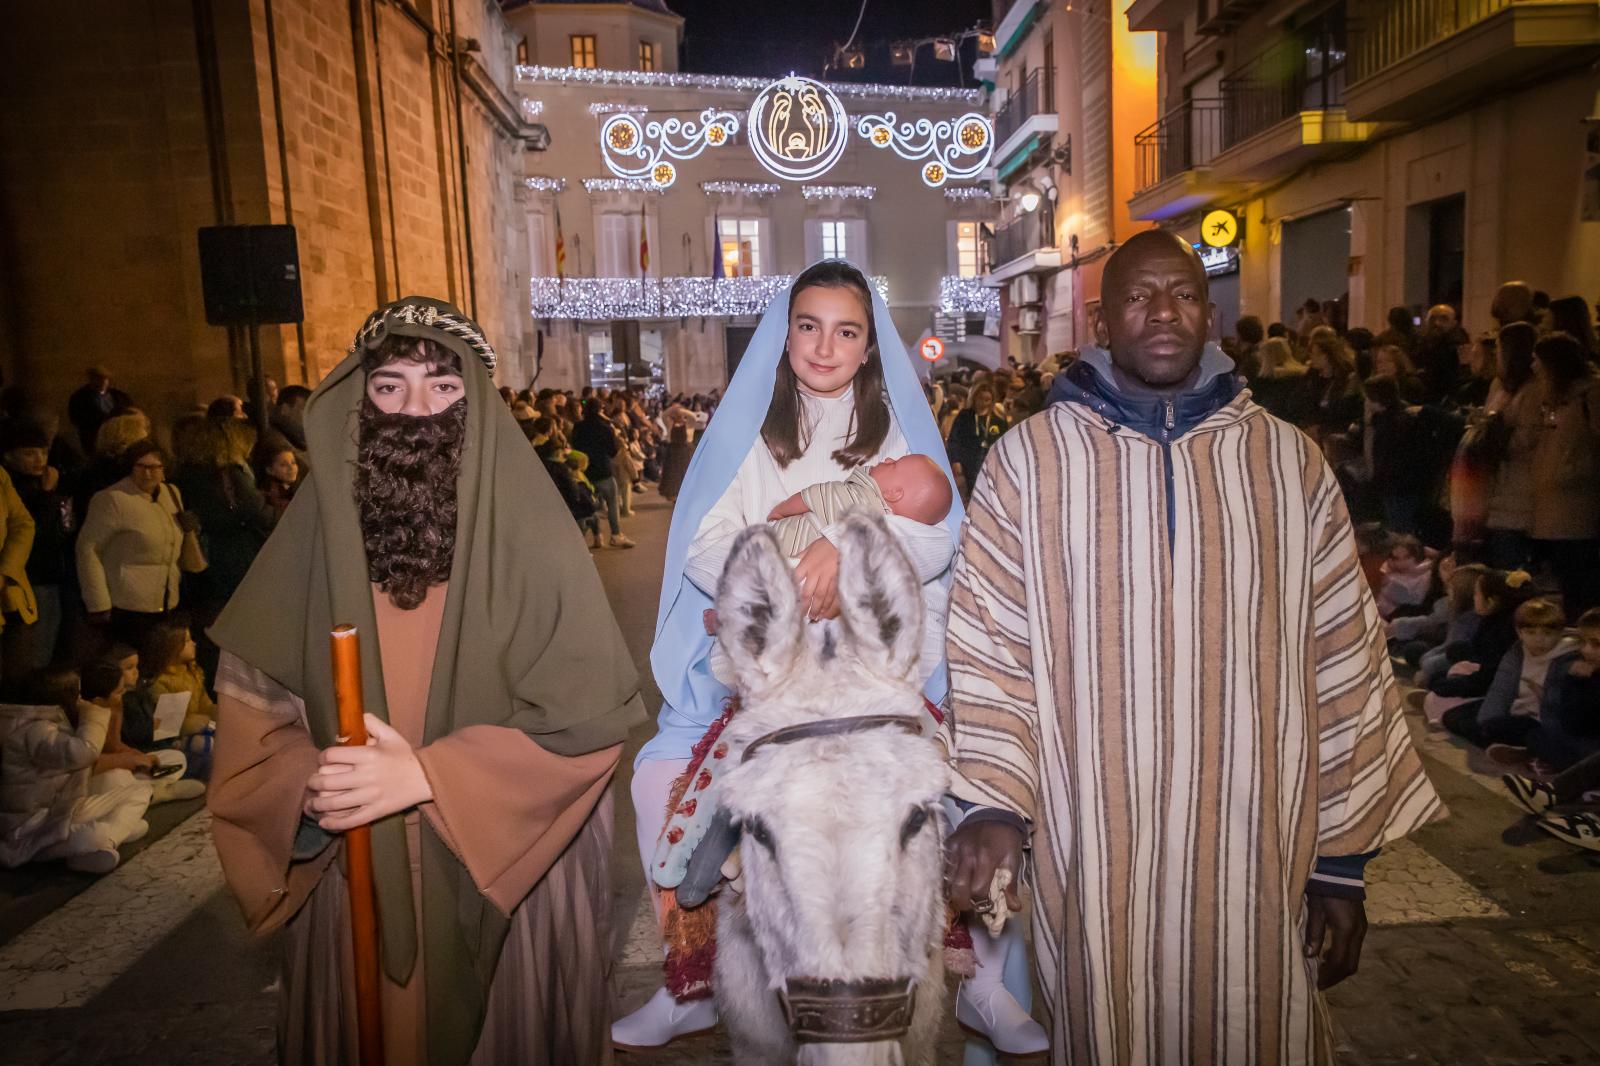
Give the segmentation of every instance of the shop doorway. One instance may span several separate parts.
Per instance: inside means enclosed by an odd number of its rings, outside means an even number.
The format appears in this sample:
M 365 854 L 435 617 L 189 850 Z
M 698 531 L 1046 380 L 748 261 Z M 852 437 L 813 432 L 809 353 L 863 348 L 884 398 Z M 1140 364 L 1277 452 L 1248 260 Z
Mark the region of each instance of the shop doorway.
M 1456 308 L 1459 316 L 1464 291 L 1465 195 L 1456 195 L 1413 205 L 1407 209 L 1406 235 L 1405 291 L 1407 303 L 1417 310 L 1420 318 L 1429 306 L 1444 303 Z
M 1348 289 L 1351 217 L 1348 206 L 1282 223 L 1279 321 L 1292 325 L 1296 320 L 1296 313 L 1310 298 L 1322 303 L 1345 300 Z

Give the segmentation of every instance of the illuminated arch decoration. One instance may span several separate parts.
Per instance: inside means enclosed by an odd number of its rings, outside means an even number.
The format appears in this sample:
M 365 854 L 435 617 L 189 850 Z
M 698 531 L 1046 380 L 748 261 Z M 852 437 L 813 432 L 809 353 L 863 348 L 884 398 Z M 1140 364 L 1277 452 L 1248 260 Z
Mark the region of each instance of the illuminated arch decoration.
M 739 131 L 739 118 L 731 113 L 708 108 L 701 112 L 698 121 L 675 118 L 651 119 L 632 113 L 615 113 L 602 124 L 600 137 L 602 152 L 607 167 L 620 178 L 648 180 L 655 188 L 664 189 L 673 185 L 677 177 L 677 168 L 672 161 L 694 159 L 708 147 L 722 147 Z
M 838 97 L 829 87 L 811 79 L 792 74 L 761 89 L 752 103 L 747 122 L 750 145 L 759 162 L 774 175 L 790 181 L 808 181 L 829 171 L 838 161 L 846 147 L 849 135 L 849 117 Z
M 857 125 L 857 132 L 876 148 L 891 148 L 904 159 L 915 162 L 924 161 L 921 170 L 922 181 L 930 187 L 941 187 L 948 179 L 967 180 L 975 177 L 988 166 L 994 151 L 994 132 L 989 119 L 975 112 L 968 112 L 954 119 L 934 121 L 927 118 L 899 123 L 893 111 L 882 114 L 862 116 Z

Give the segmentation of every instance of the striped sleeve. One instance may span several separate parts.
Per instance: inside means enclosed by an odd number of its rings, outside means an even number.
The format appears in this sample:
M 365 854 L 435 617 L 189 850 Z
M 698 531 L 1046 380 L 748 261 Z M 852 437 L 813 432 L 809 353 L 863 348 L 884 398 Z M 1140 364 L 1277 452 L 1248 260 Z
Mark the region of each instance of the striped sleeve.
M 992 450 L 973 490 L 957 556 L 946 637 L 951 683 L 950 745 L 956 777 L 951 790 L 961 799 L 1033 819 L 1038 791 L 1038 709 L 1032 672 L 1024 558 L 1024 510 L 1017 468 L 1022 441 L 1015 433 Z
M 1443 814 L 1442 807 L 1410 739 L 1375 602 L 1360 567 L 1354 535 L 1341 491 L 1332 472 L 1323 463 L 1313 491 L 1312 623 L 1318 761 L 1318 853 L 1325 856 L 1353 856 L 1370 852 Z

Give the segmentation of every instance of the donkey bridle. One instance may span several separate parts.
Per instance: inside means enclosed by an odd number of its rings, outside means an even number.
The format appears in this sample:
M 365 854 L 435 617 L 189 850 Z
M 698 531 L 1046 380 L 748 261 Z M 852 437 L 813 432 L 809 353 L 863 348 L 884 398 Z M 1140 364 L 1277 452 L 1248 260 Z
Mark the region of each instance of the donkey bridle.
M 915 716 L 895 714 L 871 714 L 865 715 L 825 719 L 788 726 L 761 735 L 747 745 L 740 761 L 745 762 L 758 750 L 766 744 L 786 744 L 805 739 L 847 735 L 883 728 L 898 728 L 915 735 L 922 734 L 921 720 Z
M 899 1039 L 909 1030 L 914 1010 L 916 987 L 910 978 L 867 978 L 850 981 L 804 977 L 789 977 L 778 994 L 788 1023 L 797 1043 L 866 1043 Z M 763 746 L 787 744 L 806 739 L 849 735 L 884 728 L 898 729 L 920 736 L 923 728 L 918 717 L 896 714 L 872 714 L 818 720 L 784 727 L 759 736 L 747 745 L 740 760 L 742 764 Z

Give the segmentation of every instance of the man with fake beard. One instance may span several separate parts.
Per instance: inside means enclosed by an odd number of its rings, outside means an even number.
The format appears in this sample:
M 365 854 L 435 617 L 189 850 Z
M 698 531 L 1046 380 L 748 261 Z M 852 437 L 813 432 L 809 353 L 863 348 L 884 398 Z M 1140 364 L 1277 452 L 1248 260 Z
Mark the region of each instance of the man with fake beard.
M 644 718 L 635 671 L 580 536 L 491 382 L 494 354 L 473 322 L 445 303 L 411 296 L 369 316 L 347 358 L 318 387 L 304 414 L 313 471 L 211 633 L 224 653 L 219 673 L 219 724 L 210 802 L 224 874 L 253 932 L 284 931 L 279 1057 L 285 1063 L 354 1062 L 355 1025 L 341 833 L 371 825 L 381 944 L 384 1040 L 387 1062 L 579 1064 L 610 1061 L 607 997 L 611 778 L 625 733 Z M 342 622 L 359 628 L 369 745 L 340 748 L 327 635 Z
M 993 446 L 973 494 L 958 558 L 948 631 L 956 795 L 977 804 L 947 845 L 952 902 L 992 911 L 996 867 L 1021 873 L 1023 845 L 1031 836 L 1035 958 L 1052 1029 L 1053 1063 L 1327 1063 L 1333 1054 L 1321 990 L 1355 972 L 1365 931 L 1363 865 L 1377 849 L 1436 816 L 1440 804 L 1410 743 L 1373 598 L 1364 580 L 1339 483 L 1309 438 L 1240 395 L 1229 360 L 1207 340 L 1212 314 L 1202 262 L 1183 240 L 1154 230 L 1130 238 L 1106 263 L 1099 316 L 1110 350 L 1088 347 L 1052 388 L 1051 405 Z

